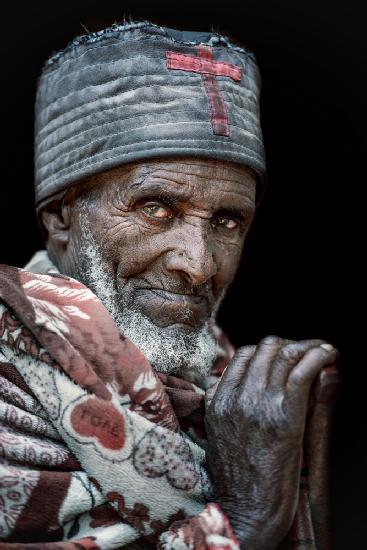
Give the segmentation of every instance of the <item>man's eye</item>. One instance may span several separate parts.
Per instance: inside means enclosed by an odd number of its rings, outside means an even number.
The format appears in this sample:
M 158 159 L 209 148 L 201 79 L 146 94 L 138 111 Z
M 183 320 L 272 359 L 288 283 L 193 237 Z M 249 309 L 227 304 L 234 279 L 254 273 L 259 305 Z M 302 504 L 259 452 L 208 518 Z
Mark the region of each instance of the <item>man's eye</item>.
M 172 212 L 168 207 L 158 203 L 148 203 L 150 204 L 145 204 L 142 209 L 144 213 L 152 217 L 162 219 L 169 219 L 173 217 L 173 213 Z
M 223 228 L 228 229 L 235 229 L 238 227 L 239 223 L 236 219 L 229 217 L 218 217 L 216 221 L 216 225 Z

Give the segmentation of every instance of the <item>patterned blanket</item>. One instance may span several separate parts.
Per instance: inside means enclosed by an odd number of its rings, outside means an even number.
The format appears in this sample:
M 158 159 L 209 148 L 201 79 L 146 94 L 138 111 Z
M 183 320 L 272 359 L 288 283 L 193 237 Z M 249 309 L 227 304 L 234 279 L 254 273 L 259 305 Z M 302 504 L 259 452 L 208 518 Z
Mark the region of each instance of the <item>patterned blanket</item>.
M 236 549 L 239 544 L 224 513 L 213 500 L 213 489 L 205 467 L 204 390 L 173 376 L 157 375 L 141 352 L 121 334 L 103 305 L 89 289 L 74 280 L 57 273 L 36 274 L 13 267 L 0 266 L 0 542 L 0 549 L 62 550 L 131 548 L 204 549 Z M 302 478 L 298 512 L 288 542 L 294 547 L 316 549 L 313 510 L 323 519 L 317 493 L 313 503 L 310 488 L 313 475 Z M 213 376 L 219 376 L 234 351 L 216 328 L 223 352 L 213 369 Z M 320 441 L 315 439 L 313 431 L 312 445 L 320 448 Z M 320 452 L 314 470 L 320 469 Z

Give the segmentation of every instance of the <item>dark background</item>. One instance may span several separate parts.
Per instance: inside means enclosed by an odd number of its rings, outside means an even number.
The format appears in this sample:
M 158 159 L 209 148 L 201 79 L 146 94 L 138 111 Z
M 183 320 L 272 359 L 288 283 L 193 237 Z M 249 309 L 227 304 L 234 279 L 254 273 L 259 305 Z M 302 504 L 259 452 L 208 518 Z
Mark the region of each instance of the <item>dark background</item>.
M 168 26 L 198 30 L 214 29 L 229 34 L 252 49 L 256 55 L 263 75 L 262 120 L 267 154 L 268 187 L 247 244 L 243 265 L 221 315 L 222 322 L 235 344 L 254 343 L 267 333 L 294 339 L 318 337 L 328 340 L 340 349 L 342 358 L 343 390 L 336 409 L 332 447 L 332 476 L 331 491 L 333 546 L 334 550 L 366 547 L 366 483 L 364 443 L 365 404 L 367 400 L 364 347 L 366 274 L 362 258 L 365 248 L 365 204 L 364 200 L 366 135 L 366 15 L 363 1 L 336 2 L 284 0 L 280 1 L 250 0 L 237 3 L 232 0 L 207 2 L 131 1 L 127 2 L 83 0 L 64 2 L 34 0 L 28 3 L 6 2 L 1 9 L 1 153 L 0 227 L 1 235 L 0 262 L 22 266 L 41 243 L 33 208 L 33 107 L 37 77 L 46 58 L 53 50 L 64 47 L 73 36 L 84 33 L 83 26 L 95 30 L 127 17 L 146 18 Z

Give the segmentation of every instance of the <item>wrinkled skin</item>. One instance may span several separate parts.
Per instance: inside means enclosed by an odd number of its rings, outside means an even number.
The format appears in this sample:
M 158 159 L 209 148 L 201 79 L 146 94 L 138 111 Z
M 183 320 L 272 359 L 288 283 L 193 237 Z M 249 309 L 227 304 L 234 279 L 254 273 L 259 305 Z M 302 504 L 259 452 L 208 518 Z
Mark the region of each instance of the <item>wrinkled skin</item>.
M 216 387 L 207 392 L 207 405 L 206 424 L 209 435 L 208 462 L 215 479 L 218 492 L 218 500 L 231 519 L 234 528 L 245 548 L 267 550 L 275 549 L 290 529 L 296 510 L 302 455 L 302 444 L 311 385 L 321 368 L 336 361 L 337 352 L 333 347 L 320 340 L 293 342 L 270 336 L 261 341 L 258 346 L 245 346 L 238 350 Z
M 115 275 L 117 288 L 128 295 L 156 325 L 194 331 L 212 315 L 216 302 L 231 284 L 239 264 L 245 238 L 254 215 L 256 179 L 253 172 L 245 167 L 226 162 L 189 158 L 151 161 L 118 168 L 92 177 L 85 186 L 99 190 L 90 204 L 88 215 L 96 241 L 108 251 L 108 260 Z M 301 462 L 301 450 L 308 400 L 312 383 L 322 367 L 335 361 L 336 351 L 329 345 L 319 340 L 293 342 L 269 336 L 257 346 L 247 346 L 239 349 L 216 387 L 208 392 L 206 423 L 208 438 L 208 464 L 217 489 L 217 499 L 229 517 L 243 547 L 248 550 L 276 548 L 289 529 L 296 509 Z M 42 214 L 42 220 L 48 234 L 47 246 L 50 256 L 61 272 L 78 279 L 82 278 L 79 262 L 80 226 L 72 208 L 75 191 L 71 190 L 63 203 L 51 204 Z M 183 304 L 192 311 L 191 316 L 181 317 Z
M 210 317 L 216 302 L 232 281 L 238 267 L 245 237 L 253 218 L 255 207 L 255 178 L 253 173 L 245 167 L 215 161 L 189 160 L 143 163 L 110 171 L 90 178 L 88 184 L 100 191 L 90 203 L 88 216 L 96 241 L 103 249 L 115 276 L 117 288 L 158 325 L 175 327 L 184 330 L 194 330 Z M 73 216 L 72 193 L 59 215 L 43 212 L 43 219 L 49 234 L 48 248 L 51 257 L 63 273 L 79 279 L 84 278 L 80 261 L 80 226 L 77 216 Z M 186 320 L 180 315 L 184 304 L 193 312 Z

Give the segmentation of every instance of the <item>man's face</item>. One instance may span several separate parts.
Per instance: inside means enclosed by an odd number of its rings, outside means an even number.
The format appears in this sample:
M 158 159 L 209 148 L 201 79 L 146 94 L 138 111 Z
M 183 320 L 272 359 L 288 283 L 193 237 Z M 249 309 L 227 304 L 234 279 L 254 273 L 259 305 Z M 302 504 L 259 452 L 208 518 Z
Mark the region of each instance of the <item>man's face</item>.
M 205 332 L 238 268 L 245 237 L 254 214 L 256 181 L 252 172 L 245 167 L 226 162 L 190 158 L 147 162 L 121 167 L 92 177 L 88 183 L 92 188 L 74 203 L 68 242 L 64 255 L 58 261 L 61 271 L 80 280 L 97 293 L 126 334 L 134 340 L 148 356 L 153 346 L 156 356 L 169 353 L 173 365 L 175 350 L 169 352 L 159 344 L 166 340 L 176 342 L 179 355 L 179 342 L 186 342 L 189 356 L 195 355 L 192 345 L 193 340 Z M 174 368 L 162 367 L 163 372 L 178 371 L 182 357 Z

